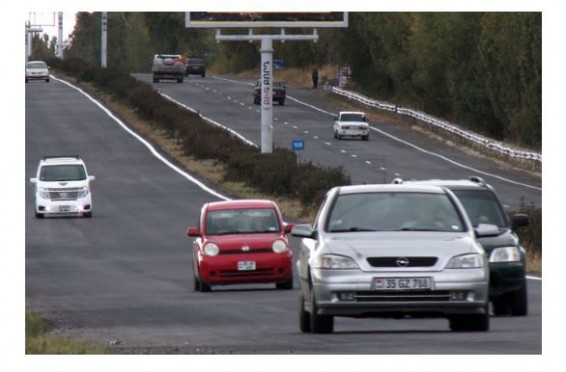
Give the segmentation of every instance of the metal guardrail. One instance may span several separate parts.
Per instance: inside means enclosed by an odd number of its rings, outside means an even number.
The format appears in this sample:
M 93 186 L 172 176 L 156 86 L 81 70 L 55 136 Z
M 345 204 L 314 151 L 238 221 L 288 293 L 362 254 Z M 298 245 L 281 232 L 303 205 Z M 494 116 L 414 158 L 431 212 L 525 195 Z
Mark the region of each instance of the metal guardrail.
M 400 115 L 406 115 L 418 120 L 429 124 L 492 151 L 517 159 L 523 159 L 542 163 L 542 154 L 540 153 L 517 149 L 511 147 L 502 143 L 470 131 L 466 131 L 455 125 L 418 111 L 402 107 L 386 102 L 373 99 L 360 94 L 337 87 L 332 87 L 331 91 L 336 94 L 356 101 L 371 107 L 396 113 Z

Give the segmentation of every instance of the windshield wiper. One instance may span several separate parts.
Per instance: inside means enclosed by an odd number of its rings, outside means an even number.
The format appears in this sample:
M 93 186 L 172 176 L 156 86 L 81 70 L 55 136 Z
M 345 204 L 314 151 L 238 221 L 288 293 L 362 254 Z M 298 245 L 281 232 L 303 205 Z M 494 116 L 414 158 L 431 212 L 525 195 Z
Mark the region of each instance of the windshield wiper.
M 427 228 L 414 228 L 404 227 L 406 228 L 402 228 L 394 231 L 432 231 L 436 232 L 441 231 L 446 231 L 444 230 L 435 229 Z

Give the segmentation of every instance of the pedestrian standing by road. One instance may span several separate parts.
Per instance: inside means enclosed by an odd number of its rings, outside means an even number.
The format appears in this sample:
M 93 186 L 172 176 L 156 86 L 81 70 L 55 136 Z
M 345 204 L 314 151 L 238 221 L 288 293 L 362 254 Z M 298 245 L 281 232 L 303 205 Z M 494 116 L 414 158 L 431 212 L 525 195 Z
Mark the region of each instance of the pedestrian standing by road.
M 313 88 L 316 89 L 318 85 L 318 71 L 316 67 L 315 67 L 312 72 L 312 76 Z

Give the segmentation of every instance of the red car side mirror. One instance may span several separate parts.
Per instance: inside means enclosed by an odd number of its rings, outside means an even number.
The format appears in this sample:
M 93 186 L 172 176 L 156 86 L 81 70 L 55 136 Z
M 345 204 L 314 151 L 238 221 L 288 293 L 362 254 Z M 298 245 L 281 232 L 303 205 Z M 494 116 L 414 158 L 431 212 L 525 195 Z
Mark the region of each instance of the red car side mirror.
M 294 226 L 294 224 L 292 223 L 286 223 L 284 229 L 284 233 L 287 234 L 291 232 Z
M 191 237 L 199 237 L 201 235 L 198 227 L 189 227 L 187 230 L 187 235 Z

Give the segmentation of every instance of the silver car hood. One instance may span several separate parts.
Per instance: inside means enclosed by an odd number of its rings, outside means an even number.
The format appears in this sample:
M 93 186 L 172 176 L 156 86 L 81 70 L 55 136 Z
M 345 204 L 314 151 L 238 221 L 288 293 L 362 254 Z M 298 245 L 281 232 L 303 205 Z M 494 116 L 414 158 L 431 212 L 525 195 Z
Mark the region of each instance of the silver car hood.
M 371 257 L 437 257 L 438 261 L 435 267 L 444 267 L 452 257 L 470 253 L 483 253 L 482 249 L 474 240 L 472 236 L 466 233 L 436 232 L 356 232 L 352 233 L 326 234 L 324 238 L 324 248 L 317 254 L 334 254 L 346 256 L 354 259 L 362 269 L 374 270 L 367 262 L 366 258 Z

